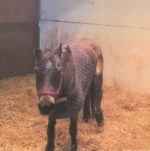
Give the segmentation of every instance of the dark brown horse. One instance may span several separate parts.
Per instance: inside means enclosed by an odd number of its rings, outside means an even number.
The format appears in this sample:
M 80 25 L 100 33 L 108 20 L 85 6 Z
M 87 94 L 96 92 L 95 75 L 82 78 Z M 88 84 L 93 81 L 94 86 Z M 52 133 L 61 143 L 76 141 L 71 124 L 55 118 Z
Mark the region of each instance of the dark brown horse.
M 69 130 L 71 137 L 71 151 L 77 151 L 77 127 L 78 113 L 83 105 L 83 119 L 86 123 L 90 118 L 90 103 L 91 105 L 91 110 L 93 115 L 96 119 L 98 125 L 102 127 L 103 121 L 103 115 L 100 107 L 101 103 L 102 95 L 103 68 L 103 59 L 100 48 L 96 46 L 94 42 L 88 39 L 82 39 L 62 46 L 62 43 L 56 50 L 47 49 L 43 51 L 38 49 L 35 52 L 35 61 L 36 83 L 37 91 L 39 99 L 38 107 L 41 114 L 44 115 L 49 115 L 48 130 L 47 128 L 48 143 L 46 147 L 46 151 L 54 151 L 54 147 L 55 129 L 56 119 L 63 118 L 70 118 L 70 126 Z

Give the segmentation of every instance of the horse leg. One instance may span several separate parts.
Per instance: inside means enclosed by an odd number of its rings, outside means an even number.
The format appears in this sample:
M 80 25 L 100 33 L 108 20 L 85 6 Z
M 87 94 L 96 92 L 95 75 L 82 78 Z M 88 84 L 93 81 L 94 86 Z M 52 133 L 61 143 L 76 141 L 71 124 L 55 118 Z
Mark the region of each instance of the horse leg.
M 96 119 L 98 125 L 101 126 L 103 125 L 104 117 L 103 119 L 103 114 L 101 108 L 102 92 L 102 82 L 103 78 L 102 80 L 102 75 L 100 74 L 97 75 L 97 73 L 94 78 L 94 79 L 91 91 L 91 95 L 92 101 L 91 103 L 92 113 Z
M 70 126 L 69 131 L 71 138 L 71 151 L 77 151 L 77 137 L 76 139 L 77 135 L 77 128 L 78 116 L 74 117 L 73 116 L 70 120 Z
M 55 130 L 56 118 L 52 117 L 49 117 L 48 122 L 47 134 L 48 142 L 46 147 L 46 151 L 54 151 L 54 144 L 55 134 Z
M 90 118 L 90 113 L 89 100 L 90 102 L 89 94 L 88 94 L 85 100 L 85 102 L 83 108 L 83 120 L 86 122 L 88 122 Z

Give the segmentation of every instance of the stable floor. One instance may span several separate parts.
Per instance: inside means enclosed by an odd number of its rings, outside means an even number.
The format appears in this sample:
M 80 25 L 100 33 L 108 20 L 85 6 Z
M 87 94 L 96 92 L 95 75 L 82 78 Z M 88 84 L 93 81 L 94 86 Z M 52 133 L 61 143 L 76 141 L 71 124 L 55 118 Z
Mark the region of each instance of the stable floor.
M 79 151 L 146 151 L 150 151 L 150 95 L 136 93 L 126 92 L 120 89 L 118 86 L 114 85 L 113 87 L 104 86 L 103 90 L 104 92 L 102 104 L 102 108 L 104 113 L 105 122 L 103 127 L 99 128 L 96 124 L 95 119 L 91 119 L 88 124 L 82 121 L 82 112 L 81 110 L 78 126 L 78 140 L 79 144 L 78 147 Z M 47 118 L 40 115 L 37 109 L 37 99 L 35 87 L 34 75 L 30 74 L 25 76 L 11 78 L 4 80 L 0 80 L 0 151 L 43 151 L 46 143 L 46 138 Z M 58 120 L 56 126 L 56 137 L 55 141 L 56 147 L 56 151 L 69 151 L 70 145 L 70 137 L 68 132 L 69 124 L 69 120 Z

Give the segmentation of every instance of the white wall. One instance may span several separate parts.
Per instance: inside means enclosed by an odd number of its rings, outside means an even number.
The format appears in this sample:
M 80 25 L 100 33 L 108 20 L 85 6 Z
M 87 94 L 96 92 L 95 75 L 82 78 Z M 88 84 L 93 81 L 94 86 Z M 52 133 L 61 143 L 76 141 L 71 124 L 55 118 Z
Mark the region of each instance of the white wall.
M 64 43 L 78 37 L 88 37 L 94 39 L 101 47 L 103 51 L 104 59 L 104 79 L 105 83 L 111 85 L 113 84 L 118 85 L 122 88 L 134 91 L 146 92 L 150 92 L 150 80 L 149 76 L 150 72 L 150 18 L 150 0 L 83 0 L 41 0 L 41 5 L 40 38 L 40 44 L 41 48 L 50 47 L 56 46 L 59 41 L 64 42 Z

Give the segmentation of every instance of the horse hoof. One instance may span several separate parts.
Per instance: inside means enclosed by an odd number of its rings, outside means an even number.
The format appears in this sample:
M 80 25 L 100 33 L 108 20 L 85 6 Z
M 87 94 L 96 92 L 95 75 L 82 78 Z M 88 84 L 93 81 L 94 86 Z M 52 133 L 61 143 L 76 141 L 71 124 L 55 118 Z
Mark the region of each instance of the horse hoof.
M 54 151 L 54 147 L 47 145 L 45 149 L 45 151 Z
M 83 120 L 86 124 L 87 123 L 89 122 L 89 118 L 83 118 Z
M 104 121 L 103 121 L 99 123 L 97 121 L 97 124 L 100 128 L 101 127 L 104 125 Z
M 77 151 L 77 145 L 75 144 L 71 146 L 71 151 Z
M 90 119 L 90 115 L 86 115 L 86 117 L 84 114 L 83 119 L 83 121 L 86 123 L 88 123 Z
M 104 119 L 103 118 L 101 119 L 102 118 L 98 119 L 100 118 L 96 119 L 97 124 L 100 128 L 101 127 L 104 125 Z

